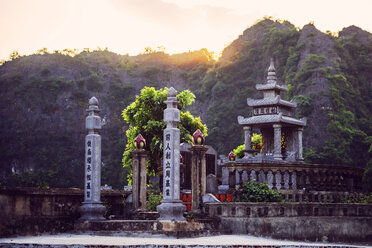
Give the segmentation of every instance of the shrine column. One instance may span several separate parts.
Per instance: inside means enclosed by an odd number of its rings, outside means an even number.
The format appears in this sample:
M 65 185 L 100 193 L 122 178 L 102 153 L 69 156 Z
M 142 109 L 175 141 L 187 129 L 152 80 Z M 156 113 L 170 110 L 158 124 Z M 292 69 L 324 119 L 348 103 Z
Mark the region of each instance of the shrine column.
M 297 129 L 298 133 L 298 161 L 302 161 L 304 160 L 303 157 L 303 151 L 302 136 L 303 128 L 301 127 Z
M 244 132 L 245 142 L 245 150 L 250 150 L 251 148 L 251 127 L 249 126 L 244 126 L 243 128 Z M 247 152 L 245 152 L 244 158 L 249 158 L 249 153 Z
M 84 198 L 83 205 L 78 208 L 81 215 L 79 221 L 104 220 L 103 215 L 106 209 L 100 199 L 101 173 L 101 137 L 98 133 L 98 130 L 101 129 L 101 117 L 97 114 L 101 111 L 98 107 L 98 100 L 93 96 L 89 101 L 89 108 L 87 109 L 88 115 L 86 118 L 86 129 L 88 130 L 88 134 L 85 139 L 85 175 Z
M 189 149 L 191 153 L 192 157 L 191 172 L 191 186 L 192 192 L 191 196 L 192 200 L 191 207 L 191 211 L 195 213 L 200 213 L 202 208 L 202 198 L 206 193 L 206 153 L 208 148 L 203 145 L 204 141 L 204 137 L 201 131 L 199 129 L 194 132 L 193 137 L 194 142 L 192 147 Z
M 163 199 L 157 209 L 160 216 L 157 220 L 173 220 L 184 221 L 183 213 L 186 211 L 186 207 L 182 203 L 180 199 L 180 131 L 177 127 L 180 120 L 180 112 L 177 108 L 178 102 L 176 96 L 176 91 L 172 86 L 167 93 L 168 98 L 164 102 L 167 106 L 164 112 L 164 121 L 167 125 L 163 133 L 164 138 L 163 143 Z
M 146 163 L 149 152 L 145 150 L 146 145 L 146 141 L 140 133 L 134 140 L 134 144 L 136 148 L 132 153 L 132 172 L 133 200 L 133 204 L 134 208 L 142 211 L 146 211 L 147 195 L 147 191 L 146 193 L 147 186 L 146 184 L 147 182 Z
M 274 130 L 274 152 L 273 156 L 275 160 L 282 160 L 281 147 L 281 129 L 282 125 L 278 124 L 274 124 L 273 126 Z

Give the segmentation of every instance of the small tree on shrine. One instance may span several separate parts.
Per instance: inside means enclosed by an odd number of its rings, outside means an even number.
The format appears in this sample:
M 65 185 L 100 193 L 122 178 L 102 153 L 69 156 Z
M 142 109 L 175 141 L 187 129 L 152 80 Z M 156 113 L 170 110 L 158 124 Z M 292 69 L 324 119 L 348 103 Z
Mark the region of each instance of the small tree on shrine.
M 152 87 L 146 87 L 141 90 L 141 94 L 137 96 L 135 101 L 124 109 L 122 115 L 125 121 L 130 125 L 126 132 L 127 140 L 127 144 L 123 156 L 123 166 L 128 168 L 131 172 L 132 163 L 131 152 L 135 149 L 134 140 L 139 133 L 146 139 L 148 149 L 150 152 L 147 168 L 148 174 L 155 175 L 161 165 L 163 153 L 163 130 L 165 129 L 166 125 L 163 119 L 163 115 L 166 105 L 164 102 L 167 98 L 167 88 L 156 90 Z M 205 136 L 207 136 L 207 129 L 206 125 L 202 124 L 200 117 L 195 118 L 189 111 L 185 111 L 185 107 L 191 105 L 195 100 L 195 95 L 188 90 L 184 90 L 177 94 L 178 108 L 180 111 L 180 122 L 178 127 L 180 130 L 181 138 L 181 142 L 191 142 L 191 136 L 195 130 L 200 129 Z M 128 180 L 131 181 L 131 174 L 130 172 Z

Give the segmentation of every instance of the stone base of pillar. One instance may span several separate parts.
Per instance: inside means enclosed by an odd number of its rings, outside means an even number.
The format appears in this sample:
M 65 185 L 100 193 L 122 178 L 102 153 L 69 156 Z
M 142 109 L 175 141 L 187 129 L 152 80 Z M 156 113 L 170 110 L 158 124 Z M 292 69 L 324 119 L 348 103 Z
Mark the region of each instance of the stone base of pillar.
M 78 212 L 82 215 L 81 216 L 79 219 L 79 221 L 86 221 L 101 220 L 105 220 L 105 218 L 103 216 L 106 210 L 106 208 L 101 202 L 95 203 L 93 203 L 83 202 L 83 205 L 78 208 Z
M 274 154 L 273 156 L 274 160 L 283 160 L 283 158 L 281 154 Z
M 183 205 L 181 200 L 177 201 L 169 201 L 163 200 L 161 204 L 157 207 L 157 212 L 158 210 L 160 216 L 157 220 L 171 220 L 184 221 L 186 220 L 183 215 L 186 210 L 186 206 Z
M 298 158 L 297 157 L 296 162 L 300 163 L 304 163 L 304 159 L 302 158 Z

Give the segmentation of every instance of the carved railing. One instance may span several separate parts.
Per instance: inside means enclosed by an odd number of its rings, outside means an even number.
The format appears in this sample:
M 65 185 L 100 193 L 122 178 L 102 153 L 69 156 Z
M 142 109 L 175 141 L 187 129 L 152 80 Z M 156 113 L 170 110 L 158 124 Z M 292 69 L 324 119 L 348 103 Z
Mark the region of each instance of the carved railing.
M 258 217 L 289 217 L 312 216 L 332 216 L 343 217 L 348 216 L 357 217 L 372 217 L 372 204 L 343 204 L 335 203 L 331 204 L 319 203 L 244 203 L 238 202 L 236 203 L 206 203 L 204 209 L 205 213 L 210 217 L 251 217 L 249 218 Z
M 318 191 L 351 192 L 361 192 L 361 185 L 364 169 L 360 168 L 330 165 L 329 165 L 294 163 L 280 163 L 272 161 L 274 162 L 256 163 L 232 162 L 225 163 L 222 168 L 222 185 L 228 185 L 232 188 L 245 182 L 250 181 L 255 181 L 268 184 L 269 188 L 280 190 L 295 190 Z

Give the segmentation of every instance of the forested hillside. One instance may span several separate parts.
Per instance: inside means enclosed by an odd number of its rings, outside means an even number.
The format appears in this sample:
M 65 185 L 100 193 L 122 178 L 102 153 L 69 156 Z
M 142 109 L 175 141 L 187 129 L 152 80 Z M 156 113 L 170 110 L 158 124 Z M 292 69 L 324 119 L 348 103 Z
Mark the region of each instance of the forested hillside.
M 288 22 L 280 22 L 267 19 L 259 22 L 246 30 L 224 50 L 220 59 L 216 62 L 206 49 L 174 55 L 151 51 L 137 56 L 120 55 L 107 51 L 83 52 L 74 56 L 62 52 L 50 53 L 43 51 L 35 55 L 19 57 L 4 63 L 0 68 L 0 143 L 1 185 L 15 185 L 65 187 L 82 185 L 86 107 L 90 97 L 94 95 L 99 99 L 104 126 L 101 132 L 103 139 L 103 171 L 102 182 L 121 189 L 125 183 L 126 173 L 121 162 L 126 140 L 125 133 L 127 126 L 121 116 L 122 110 L 130 103 L 144 86 L 159 88 L 172 86 L 179 90 L 190 89 L 196 96 L 196 102 L 190 111 L 196 116 L 200 116 L 209 129 L 206 143 L 212 145 L 219 153 L 226 154 L 237 146 L 243 143 L 243 130 L 237 123 L 237 115 L 249 116 L 251 112 L 246 103 L 246 97 L 261 97 L 255 89 L 255 84 L 264 82 L 270 58 L 274 58 L 279 80 L 289 86 L 288 99 L 293 98 L 298 102 L 297 117 L 308 117 L 308 124 L 304 133 L 305 158 L 308 162 L 341 164 L 364 167 L 371 155 L 368 151 L 372 141 L 372 34 L 353 26 L 344 29 L 336 36 L 320 32 L 311 23 L 299 29 Z

